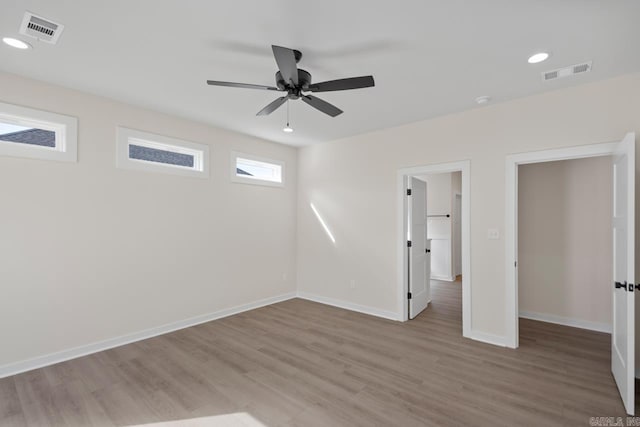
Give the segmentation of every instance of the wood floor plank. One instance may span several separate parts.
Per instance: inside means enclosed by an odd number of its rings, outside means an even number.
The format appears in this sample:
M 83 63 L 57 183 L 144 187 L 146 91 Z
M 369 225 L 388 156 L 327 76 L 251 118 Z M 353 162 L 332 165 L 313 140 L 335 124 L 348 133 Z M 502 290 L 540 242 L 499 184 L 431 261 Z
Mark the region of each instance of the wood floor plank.
M 590 416 L 626 416 L 610 371 L 610 335 L 524 319 L 520 320 L 520 348 L 514 351 L 462 338 L 461 282 L 433 282 L 433 300 L 428 309 L 411 322 L 394 322 L 298 299 L 284 302 L 0 380 L 0 426 L 134 426 L 146 424 L 193 425 L 217 422 L 225 425 L 306 426 L 488 426 L 501 425 L 545 426 L 588 425 Z
M 4 424 L 11 425 L 23 425 L 26 423 L 22 411 L 22 406 L 20 401 L 15 383 L 13 379 L 9 379 L 5 380 L 0 380 L 0 425 Z

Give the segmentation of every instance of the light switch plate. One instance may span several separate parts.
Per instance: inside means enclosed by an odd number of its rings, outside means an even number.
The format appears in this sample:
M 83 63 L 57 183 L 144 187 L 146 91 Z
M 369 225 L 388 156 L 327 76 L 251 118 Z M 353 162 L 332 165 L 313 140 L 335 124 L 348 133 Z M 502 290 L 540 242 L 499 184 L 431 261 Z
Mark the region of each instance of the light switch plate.
M 499 235 L 499 230 L 497 229 L 488 229 L 488 236 L 487 234 L 488 239 L 494 240 L 498 240 L 500 236 Z

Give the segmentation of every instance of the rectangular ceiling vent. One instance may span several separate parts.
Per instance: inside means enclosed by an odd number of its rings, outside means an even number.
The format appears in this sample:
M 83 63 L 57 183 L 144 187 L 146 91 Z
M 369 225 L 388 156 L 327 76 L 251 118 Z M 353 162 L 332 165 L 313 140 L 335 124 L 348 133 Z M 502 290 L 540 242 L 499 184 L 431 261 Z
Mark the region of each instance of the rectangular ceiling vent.
M 568 77 L 578 74 L 582 74 L 591 71 L 592 67 L 592 61 L 582 63 L 563 68 L 544 72 L 542 74 L 543 81 L 553 80 Z
M 20 34 L 26 35 L 51 44 L 56 44 L 64 28 L 64 26 L 30 12 L 26 12 L 19 30 Z

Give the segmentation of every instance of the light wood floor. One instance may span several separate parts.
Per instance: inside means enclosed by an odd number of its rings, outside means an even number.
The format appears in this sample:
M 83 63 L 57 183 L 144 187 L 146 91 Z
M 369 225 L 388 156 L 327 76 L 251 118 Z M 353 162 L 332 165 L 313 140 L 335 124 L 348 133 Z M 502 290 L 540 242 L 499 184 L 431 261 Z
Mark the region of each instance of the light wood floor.
M 317 426 L 512 425 L 551 426 L 555 425 L 588 426 L 590 416 L 626 416 L 610 373 L 609 335 L 526 320 L 521 320 L 521 347 L 517 350 L 505 349 L 461 338 L 461 292 L 459 283 L 433 282 L 433 304 L 415 320 L 402 324 L 296 299 L 0 380 L 0 426 L 91 425 L 125 426 L 174 421 L 176 425 L 232 425 L 255 426 Z

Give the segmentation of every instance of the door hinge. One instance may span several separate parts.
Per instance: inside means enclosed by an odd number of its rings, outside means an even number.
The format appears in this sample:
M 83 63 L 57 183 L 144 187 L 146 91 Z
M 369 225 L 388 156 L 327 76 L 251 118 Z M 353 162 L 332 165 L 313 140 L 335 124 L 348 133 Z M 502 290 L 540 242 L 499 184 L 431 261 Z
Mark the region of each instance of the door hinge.
M 407 189 L 406 194 L 408 195 L 406 196 L 410 196 L 412 195 L 412 191 L 411 189 Z
M 622 283 L 620 282 L 615 282 L 615 289 L 624 288 L 626 291 L 627 287 L 627 283 L 626 281 Z
M 427 253 L 430 253 L 431 251 L 431 250 L 427 248 L 426 250 L 425 248 L 425 252 Z
M 407 297 L 408 299 L 412 299 L 412 293 L 410 292 L 408 292 Z
M 407 247 L 412 247 L 412 243 L 409 239 L 409 241 L 407 241 Z
M 517 261 L 514 261 L 514 267 L 517 267 Z

